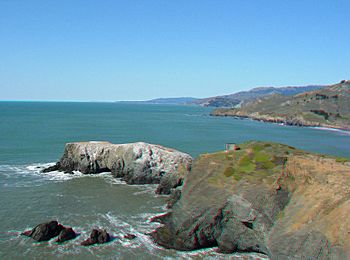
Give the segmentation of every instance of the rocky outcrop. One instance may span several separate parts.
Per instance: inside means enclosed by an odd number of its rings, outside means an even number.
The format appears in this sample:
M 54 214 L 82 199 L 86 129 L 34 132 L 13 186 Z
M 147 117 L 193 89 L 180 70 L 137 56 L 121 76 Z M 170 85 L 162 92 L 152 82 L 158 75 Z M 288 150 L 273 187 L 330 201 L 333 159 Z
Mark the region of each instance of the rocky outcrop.
M 23 232 L 22 235 L 24 235 L 30 237 L 39 242 L 43 241 L 47 241 L 53 238 L 58 236 L 57 242 L 61 243 L 74 238 L 76 237 L 76 234 L 72 228 L 67 228 L 60 224 L 56 221 L 51 221 L 49 222 L 43 223 L 38 225 L 34 228 L 31 230 Z
M 67 143 L 61 160 L 55 165 L 43 170 L 43 172 L 56 171 L 62 171 L 68 173 L 72 173 L 77 170 L 85 174 L 94 174 L 104 172 L 111 172 L 116 177 L 121 178 L 129 184 L 159 184 L 157 191 L 160 194 L 170 194 L 171 190 L 181 185 L 184 177 L 191 170 L 192 159 L 189 155 L 175 150 L 156 145 L 141 142 L 125 144 L 113 144 L 106 142 L 78 142 L 74 143 Z
M 136 238 L 136 235 L 128 233 L 129 234 L 125 234 L 124 237 L 125 239 L 132 240 Z
M 151 219 L 164 224 L 150 235 L 157 243 L 167 248 L 182 250 L 193 250 L 208 247 L 218 247 L 219 251 L 226 253 L 241 252 L 255 252 L 264 254 L 273 259 L 347 259 L 350 255 L 350 239 L 349 234 L 350 220 L 348 216 L 350 209 L 350 163 L 343 159 L 314 155 L 285 145 L 255 142 L 240 145 L 241 150 L 202 155 L 194 162 L 191 174 L 186 177 L 180 199 L 174 204 L 167 214 Z
M 91 233 L 89 238 L 81 243 L 81 245 L 86 246 L 92 245 L 95 244 L 101 244 L 106 243 L 110 241 L 110 237 L 109 232 L 108 234 L 106 230 L 97 229 L 93 229 Z
M 69 240 L 76 238 L 77 235 L 76 234 L 74 230 L 70 227 L 71 228 L 64 228 L 60 233 L 56 241 L 56 242 L 61 243 L 62 243 Z

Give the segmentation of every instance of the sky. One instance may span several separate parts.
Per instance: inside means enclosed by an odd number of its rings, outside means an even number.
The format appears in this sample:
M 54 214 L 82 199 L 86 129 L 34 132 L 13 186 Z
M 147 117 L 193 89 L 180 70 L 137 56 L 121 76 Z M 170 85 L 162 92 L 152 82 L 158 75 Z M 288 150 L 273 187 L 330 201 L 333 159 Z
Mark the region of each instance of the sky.
M 331 84 L 350 77 L 350 46 L 349 21 L 350 1 L 346 0 L 254 0 L 173 0 L 127 0 L 123 1 L 95 0 L 42 0 L 0 0 L 0 100 L 49 100 L 86 101 L 142 100 L 160 97 L 206 97 L 227 94 L 262 86 L 292 86 L 315 84 Z

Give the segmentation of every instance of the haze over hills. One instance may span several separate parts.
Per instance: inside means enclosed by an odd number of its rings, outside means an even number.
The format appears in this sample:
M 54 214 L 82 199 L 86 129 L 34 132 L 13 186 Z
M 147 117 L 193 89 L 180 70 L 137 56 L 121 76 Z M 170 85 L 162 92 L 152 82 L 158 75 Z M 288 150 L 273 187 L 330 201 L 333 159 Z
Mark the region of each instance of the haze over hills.
M 178 98 L 158 98 L 149 100 L 141 101 L 116 101 L 119 103 L 133 103 L 150 104 L 167 104 L 182 105 L 189 104 L 194 102 L 198 99 L 190 97 L 180 97 Z
M 186 105 L 197 105 L 211 107 L 227 107 L 231 108 L 244 103 L 252 101 L 258 98 L 274 94 L 279 94 L 289 96 L 309 91 L 320 89 L 326 87 L 325 85 L 309 85 L 307 86 L 299 86 L 277 87 L 259 87 L 246 91 L 242 91 L 235 93 L 227 95 L 222 95 L 213 97 L 203 98 L 184 97 L 168 98 L 157 98 L 149 100 L 137 101 L 117 101 L 118 103 L 147 104 L 163 104 Z
M 245 103 L 256 99 L 261 97 L 266 96 L 273 94 L 279 94 L 289 96 L 301 93 L 318 89 L 326 87 L 322 85 L 310 85 L 308 86 L 299 86 L 277 87 L 261 87 L 250 89 L 252 90 L 238 92 L 233 94 L 225 95 L 218 96 L 195 100 L 191 103 L 203 106 L 216 107 L 234 107 L 242 103 Z
M 218 116 L 226 116 L 247 117 L 257 120 L 303 126 L 323 126 L 328 127 L 350 129 L 350 80 L 344 80 L 337 84 L 330 85 L 324 88 L 291 96 L 287 96 L 279 94 L 269 95 L 247 103 L 240 108 L 224 109 L 217 109 L 211 114 Z

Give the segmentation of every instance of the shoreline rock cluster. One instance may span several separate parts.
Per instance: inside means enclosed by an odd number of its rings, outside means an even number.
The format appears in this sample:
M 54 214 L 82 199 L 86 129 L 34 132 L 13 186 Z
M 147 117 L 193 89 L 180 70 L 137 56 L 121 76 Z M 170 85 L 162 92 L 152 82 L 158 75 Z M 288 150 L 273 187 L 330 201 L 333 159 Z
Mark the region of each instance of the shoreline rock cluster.
M 38 242 L 47 241 L 51 240 L 53 238 L 58 237 L 55 241 L 57 243 L 62 243 L 76 238 L 78 235 L 73 229 L 72 227 L 66 227 L 59 223 L 55 220 L 39 224 L 31 230 L 24 231 L 21 235 L 23 235 L 31 238 Z M 96 244 L 102 244 L 107 243 L 111 241 L 111 237 L 109 233 L 105 230 L 99 229 L 92 229 L 91 233 L 87 239 L 79 244 L 83 246 L 88 246 Z M 137 237 L 132 234 L 127 234 L 123 237 L 127 239 L 133 239 Z
M 125 144 L 112 144 L 108 142 L 78 142 L 74 143 L 67 143 L 65 147 L 63 156 L 54 166 L 44 169 L 43 172 L 60 171 L 67 173 L 74 173 L 74 171 L 79 171 L 84 174 L 95 174 L 103 172 L 111 172 L 114 176 L 123 180 L 128 184 L 159 184 L 156 193 L 161 194 L 169 194 L 179 186 L 181 186 L 184 178 L 191 170 L 192 161 L 192 157 L 185 153 L 158 145 L 149 144 L 141 142 Z
M 210 113 L 211 116 L 224 117 L 232 117 L 240 119 L 250 119 L 256 121 L 264 122 L 268 123 L 281 124 L 289 126 L 308 127 L 322 127 L 342 130 L 346 131 L 350 131 L 350 127 L 343 125 L 342 126 L 327 124 L 316 122 L 308 121 L 301 117 L 296 116 L 294 117 L 291 116 L 287 117 L 278 116 L 264 115 L 257 113 L 246 114 L 239 111 L 235 112 L 231 110 L 222 109 L 218 109 Z
M 54 220 L 49 222 L 39 224 L 31 230 L 25 231 L 21 234 L 30 237 L 39 242 L 43 241 L 47 241 L 55 237 L 58 237 L 55 242 L 60 243 L 76 238 L 76 234 L 74 230 L 70 227 L 65 227 Z
M 245 119 L 251 119 L 257 121 L 265 122 L 270 123 L 275 123 L 287 125 L 291 126 L 308 127 L 316 127 L 325 126 L 321 124 L 316 122 L 310 122 L 298 117 L 285 117 L 277 116 L 261 115 L 258 113 L 246 114 L 239 111 L 235 112 L 227 110 L 227 112 L 222 111 L 220 110 L 216 110 L 209 115 L 214 116 L 223 116 L 227 117 L 228 116 Z

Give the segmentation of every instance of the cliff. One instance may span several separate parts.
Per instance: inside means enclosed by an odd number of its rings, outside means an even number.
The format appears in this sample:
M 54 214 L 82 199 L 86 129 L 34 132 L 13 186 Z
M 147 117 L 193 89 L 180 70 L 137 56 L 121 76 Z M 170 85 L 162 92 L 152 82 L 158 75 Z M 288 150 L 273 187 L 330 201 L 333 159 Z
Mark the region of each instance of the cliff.
M 281 123 L 289 125 L 308 126 L 320 126 L 336 128 L 350 129 L 350 104 L 348 101 L 350 97 L 350 81 L 342 81 L 341 83 L 328 86 L 324 88 L 292 96 L 276 95 L 267 96 L 248 103 L 239 108 L 229 109 L 218 109 L 212 112 L 211 115 L 218 116 L 231 116 L 247 118 L 269 122 Z
M 350 220 L 348 216 L 350 212 L 350 163 L 347 159 L 330 157 L 308 153 L 285 145 L 259 142 L 250 142 L 240 145 L 241 150 L 200 155 L 193 164 L 191 173 L 186 177 L 181 196 L 167 214 L 157 219 L 164 225 L 151 234 L 154 240 L 164 247 L 182 250 L 190 250 L 217 246 L 221 252 L 229 253 L 236 252 L 256 252 L 264 254 L 273 259 L 345 259 L 350 256 Z
M 190 102 L 190 104 L 193 104 L 210 107 L 234 107 L 238 105 L 253 101 L 260 98 L 275 94 L 278 94 L 286 96 L 292 96 L 297 94 L 319 89 L 323 88 L 326 86 L 316 85 L 312 85 L 308 86 L 299 86 L 277 87 L 260 87 L 251 89 L 247 91 L 243 91 L 227 95 L 212 97 L 202 99 L 198 99 Z
M 43 171 L 61 170 L 69 173 L 78 170 L 85 174 L 94 174 L 110 170 L 115 176 L 123 178 L 129 184 L 159 183 L 157 192 L 163 194 L 171 194 L 168 213 L 153 219 L 164 224 L 150 234 L 156 243 L 162 246 L 179 250 L 192 250 L 209 247 L 217 247 L 222 253 L 248 252 L 264 254 L 272 259 L 346 259 L 350 257 L 350 176 L 350 159 L 313 154 L 281 144 L 258 142 L 250 142 L 239 145 L 240 149 L 200 155 L 192 164 L 192 159 L 189 155 L 157 145 L 143 143 L 121 144 L 113 144 L 105 142 L 85 142 L 81 143 L 68 143 L 61 159 L 56 165 Z M 182 190 L 175 189 L 183 183 Z
M 76 142 L 74 143 L 67 143 L 65 147 L 63 156 L 57 164 L 53 166 L 43 170 L 43 172 L 56 171 L 62 171 L 68 173 L 73 173 L 73 171 L 79 171 L 85 174 L 94 174 L 102 172 L 111 172 L 116 177 L 120 177 L 129 184 L 159 184 L 157 193 L 164 194 L 169 194 L 171 190 L 181 185 L 183 179 L 191 169 L 192 158 L 187 154 L 171 149 L 160 146 L 141 142 L 125 144 L 113 144 L 106 142 Z

